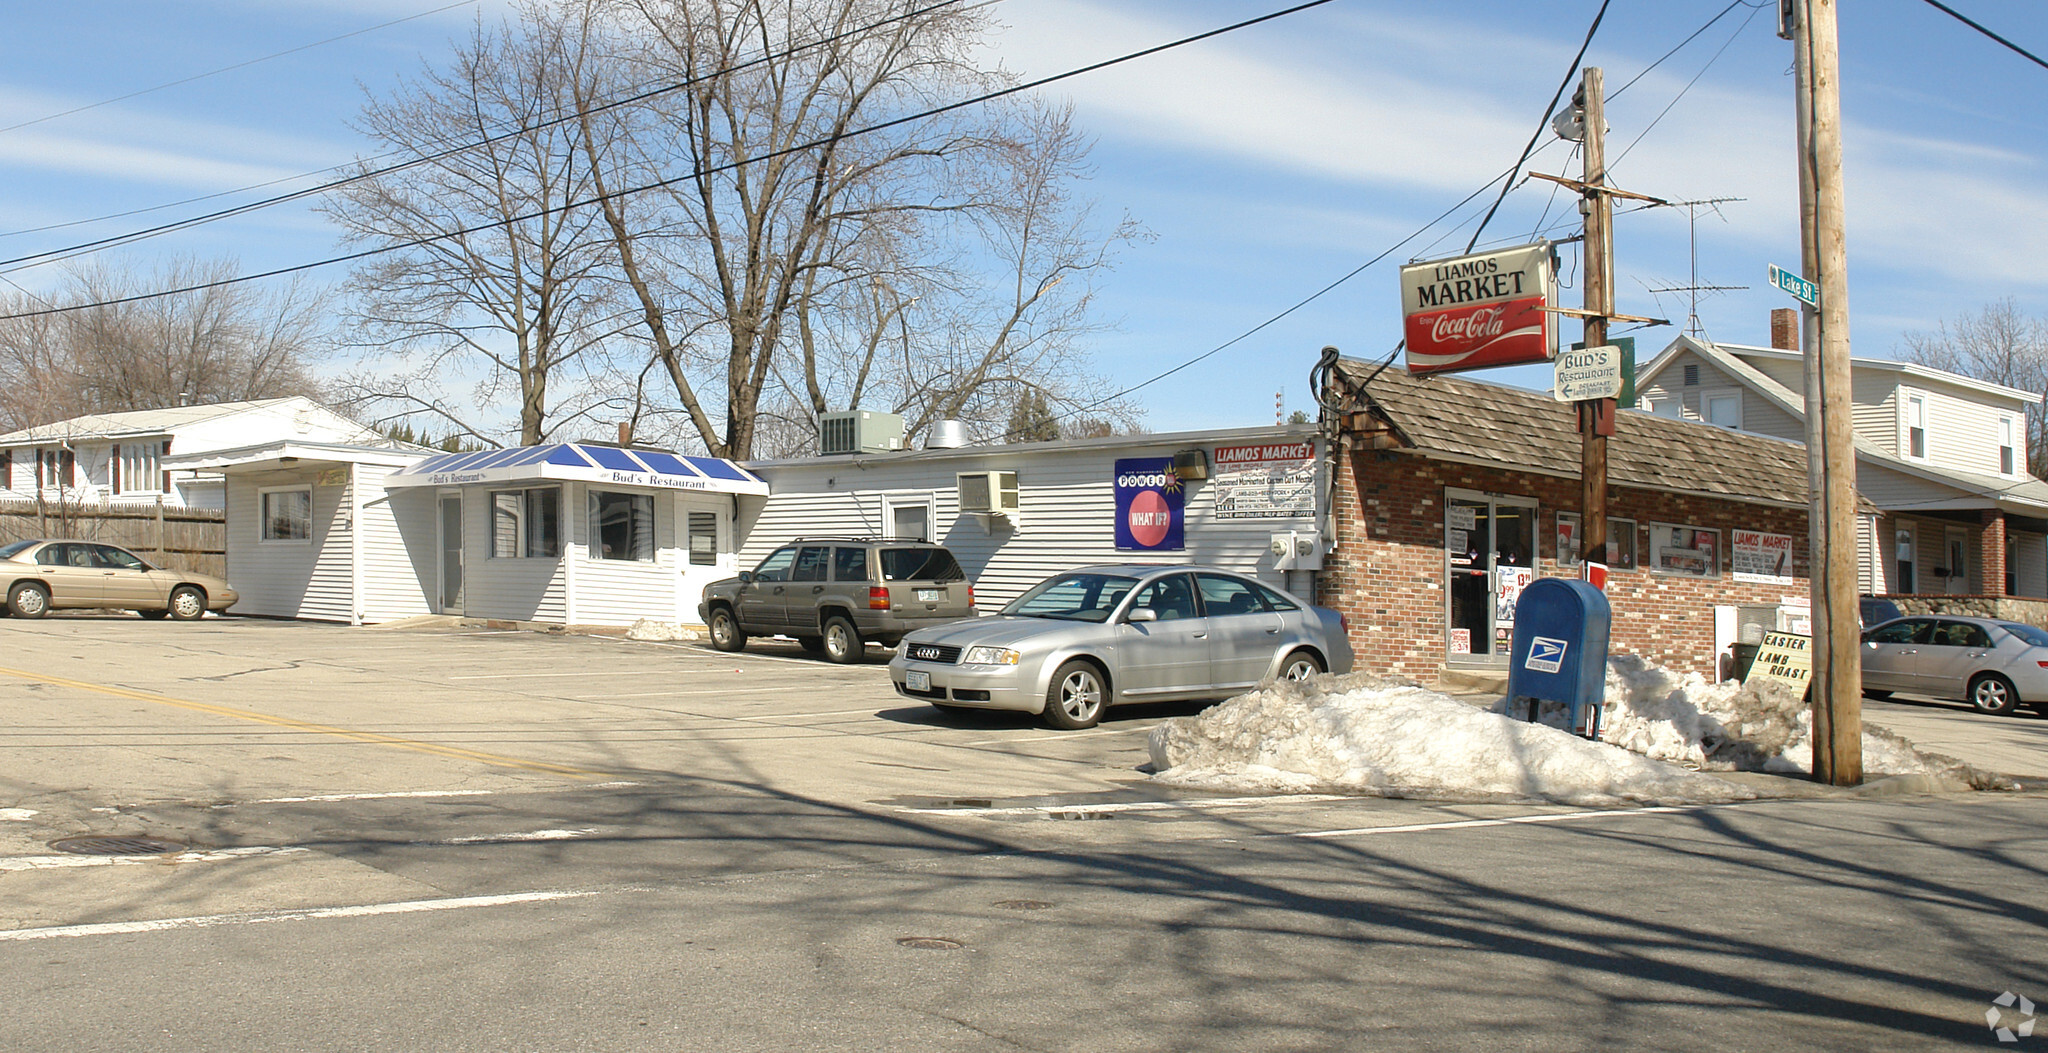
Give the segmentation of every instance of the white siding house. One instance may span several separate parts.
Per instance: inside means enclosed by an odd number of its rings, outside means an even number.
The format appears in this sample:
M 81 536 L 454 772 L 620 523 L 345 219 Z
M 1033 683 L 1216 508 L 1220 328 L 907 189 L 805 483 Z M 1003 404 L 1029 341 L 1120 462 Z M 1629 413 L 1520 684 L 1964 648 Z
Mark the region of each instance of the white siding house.
M 0 435 L 0 497 L 84 506 L 162 504 L 168 508 L 222 509 L 226 502 L 220 478 L 165 464 L 167 459 L 288 441 L 337 444 L 380 444 L 376 433 L 300 395 L 286 398 L 88 415 Z

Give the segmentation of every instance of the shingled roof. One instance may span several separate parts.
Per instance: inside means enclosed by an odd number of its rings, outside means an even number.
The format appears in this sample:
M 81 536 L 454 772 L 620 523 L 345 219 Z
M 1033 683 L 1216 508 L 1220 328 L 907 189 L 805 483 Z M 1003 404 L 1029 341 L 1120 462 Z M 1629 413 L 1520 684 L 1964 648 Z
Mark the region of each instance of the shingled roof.
M 1396 365 L 1377 372 L 1379 363 L 1346 361 L 1338 367 L 1346 388 L 1359 392 L 1354 402 L 1392 434 L 1394 448 L 1406 448 L 1422 455 L 1570 478 L 1580 476 L 1581 448 L 1575 407 L 1541 393 L 1443 375 L 1413 377 Z M 1701 423 L 1622 411 L 1608 445 L 1609 485 L 1724 498 L 1743 502 L 1802 507 L 1808 503 L 1807 453 L 1803 444 Z

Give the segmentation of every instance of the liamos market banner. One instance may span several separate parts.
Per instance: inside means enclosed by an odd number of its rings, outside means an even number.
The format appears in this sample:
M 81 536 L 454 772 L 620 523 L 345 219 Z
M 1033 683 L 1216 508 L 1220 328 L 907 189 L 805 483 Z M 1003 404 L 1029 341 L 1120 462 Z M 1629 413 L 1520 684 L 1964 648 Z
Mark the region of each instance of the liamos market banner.
M 1437 373 L 1549 361 L 1556 342 L 1555 315 L 1543 308 L 1554 305 L 1555 287 L 1551 244 L 1543 242 L 1513 248 L 1410 265 L 1401 269 L 1406 365 L 1411 374 Z
M 1114 462 L 1115 536 L 1117 550 L 1180 551 L 1184 549 L 1184 492 L 1171 457 L 1120 459 Z

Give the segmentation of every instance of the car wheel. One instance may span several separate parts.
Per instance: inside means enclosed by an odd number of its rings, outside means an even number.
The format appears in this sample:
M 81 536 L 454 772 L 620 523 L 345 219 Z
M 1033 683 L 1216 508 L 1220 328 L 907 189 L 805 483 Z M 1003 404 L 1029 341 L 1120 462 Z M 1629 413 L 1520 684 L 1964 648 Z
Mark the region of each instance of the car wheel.
M 1311 653 L 1304 651 L 1298 651 L 1289 655 L 1283 663 L 1279 679 L 1294 682 L 1304 681 L 1325 671 L 1321 662 Z
M 36 582 L 22 582 L 15 585 L 9 592 L 7 599 L 8 610 L 15 616 L 26 618 L 41 618 L 47 613 L 49 606 L 49 593 L 45 587 Z
M 1972 679 L 1969 686 L 1969 698 L 1976 709 L 1987 714 L 2004 715 L 2012 713 L 2020 701 L 2011 682 L 1998 674 L 1984 673 Z
M 746 646 L 747 636 L 737 622 L 733 614 L 729 609 L 721 607 L 713 610 L 710 615 L 708 627 L 711 641 L 715 649 L 725 652 L 738 652 Z
M 1862 693 L 1864 697 L 1880 700 L 1884 700 L 1890 698 L 1894 692 L 1887 690 L 1865 689 Z
M 1108 699 L 1108 691 L 1100 670 L 1090 662 L 1076 659 L 1069 661 L 1058 668 L 1049 687 L 1044 712 L 1046 719 L 1053 727 L 1065 730 L 1078 730 L 1092 727 L 1099 723 Z
M 170 612 L 166 609 L 139 609 L 135 612 L 144 619 L 155 620 L 160 620 L 165 618 Z
M 169 598 L 168 609 L 169 617 L 176 620 L 196 620 L 202 617 L 207 609 L 204 594 L 198 589 L 191 586 L 181 586 L 173 590 Z
M 825 657 L 834 663 L 849 664 L 860 662 L 864 656 L 865 644 L 853 623 L 842 616 L 833 616 L 826 620 L 823 627 L 823 642 Z

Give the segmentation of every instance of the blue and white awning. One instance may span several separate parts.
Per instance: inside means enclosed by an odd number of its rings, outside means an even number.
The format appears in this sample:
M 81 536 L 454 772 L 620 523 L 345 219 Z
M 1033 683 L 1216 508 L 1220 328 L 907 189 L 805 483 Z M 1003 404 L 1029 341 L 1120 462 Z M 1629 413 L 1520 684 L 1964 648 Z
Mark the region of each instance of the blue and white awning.
M 583 444 L 555 444 L 433 456 L 388 476 L 386 488 L 480 484 L 523 484 L 554 481 L 570 481 L 677 490 L 762 495 L 770 493 L 766 482 L 730 460 L 672 454 L 658 451 Z

